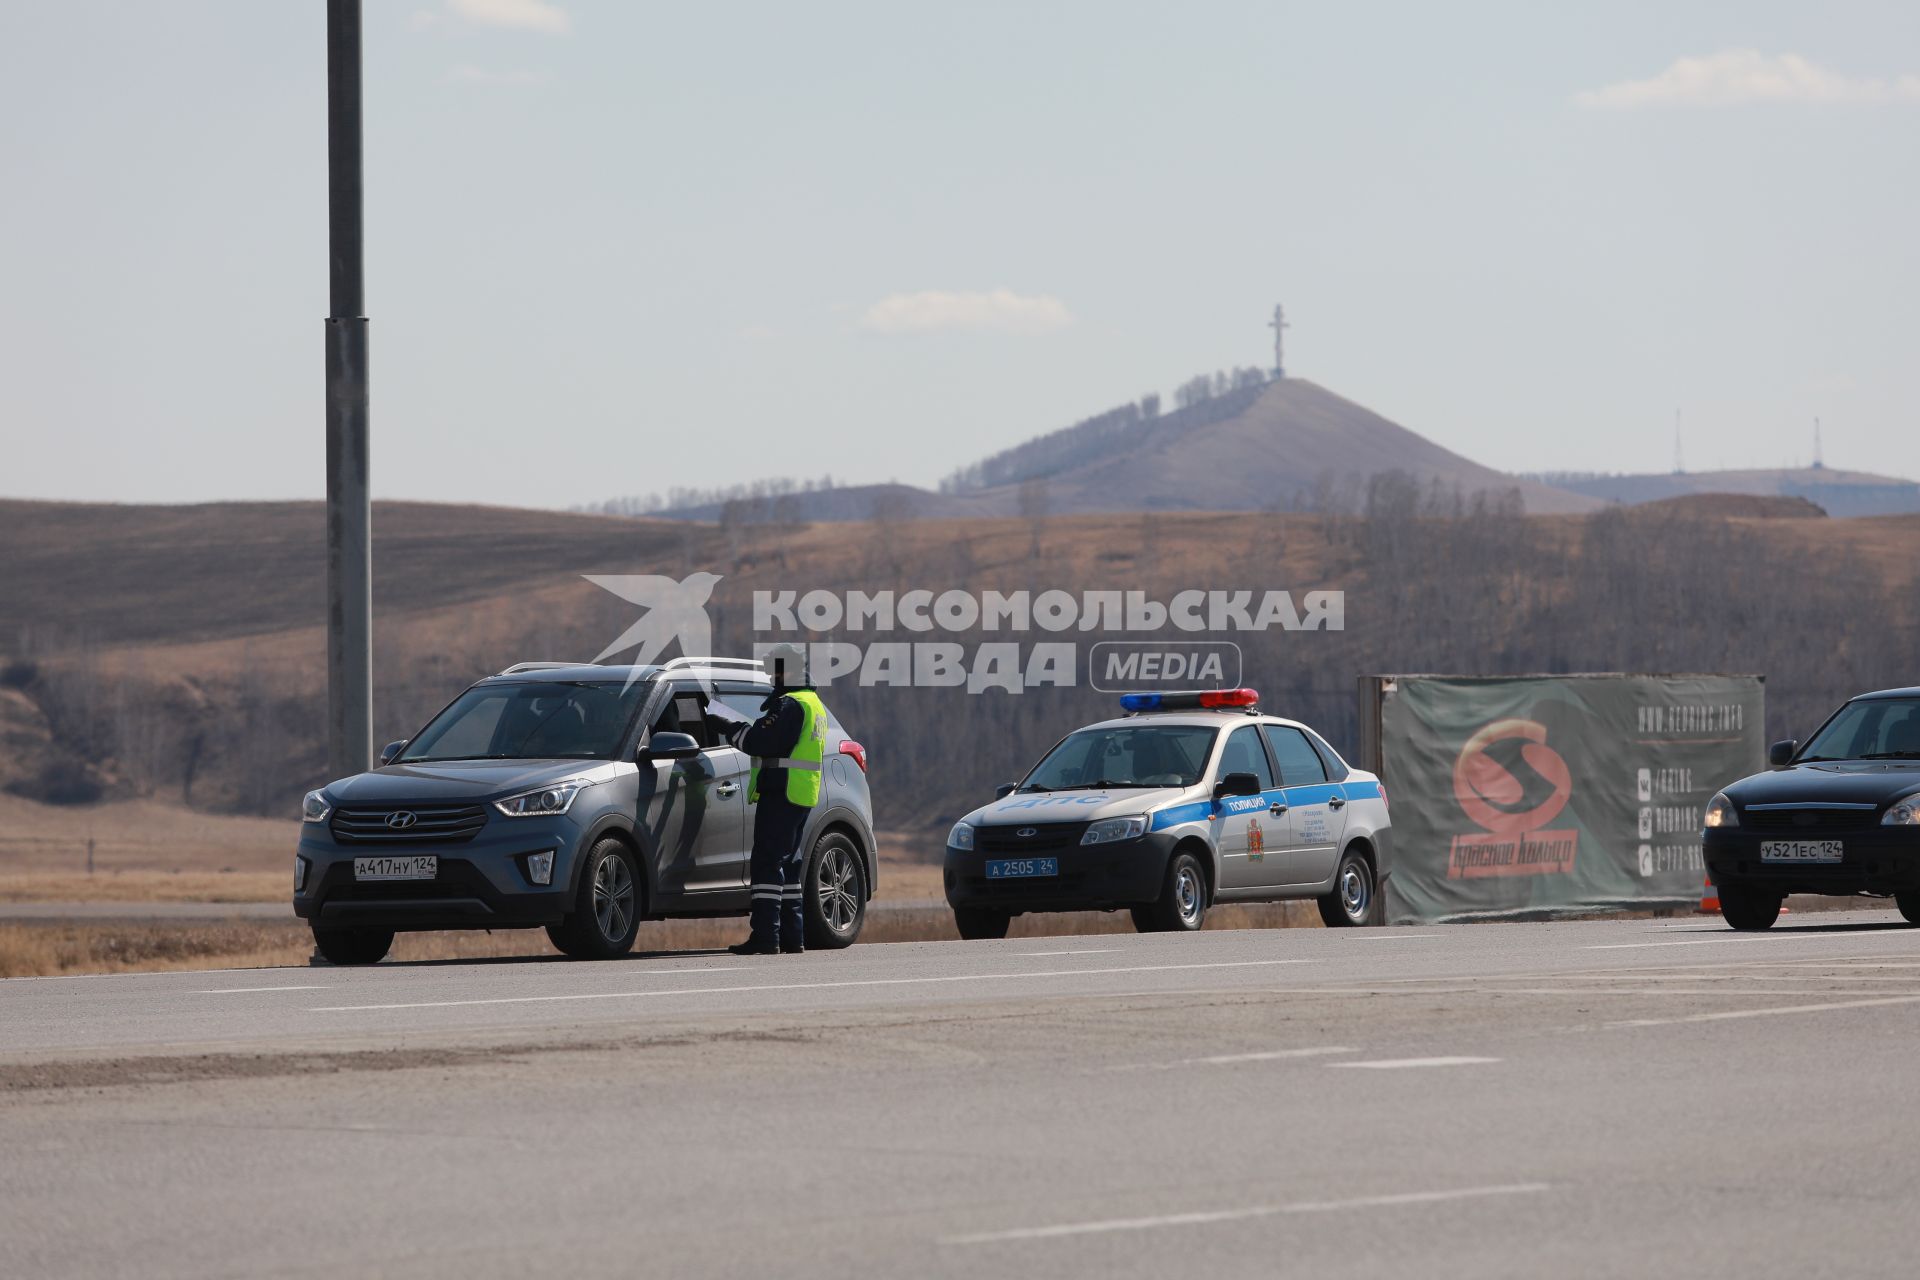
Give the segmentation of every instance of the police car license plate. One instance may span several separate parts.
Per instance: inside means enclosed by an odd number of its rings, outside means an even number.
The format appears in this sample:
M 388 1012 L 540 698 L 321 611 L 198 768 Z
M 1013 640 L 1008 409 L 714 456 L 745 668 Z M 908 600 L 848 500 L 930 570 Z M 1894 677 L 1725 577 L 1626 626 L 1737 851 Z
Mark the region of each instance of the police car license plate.
M 988 860 L 985 865 L 987 878 L 993 879 L 1058 876 L 1058 858 L 1042 858 L 1008 859 Z
M 1763 842 L 1761 846 L 1761 858 L 1763 862 L 1831 863 L 1840 863 L 1843 858 L 1843 842 L 1836 840 L 1819 841 L 1777 841 Z
M 354 873 L 356 881 L 431 880 L 437 877 L 437 856 L 429 855 L 358 857 L 354 859 Z

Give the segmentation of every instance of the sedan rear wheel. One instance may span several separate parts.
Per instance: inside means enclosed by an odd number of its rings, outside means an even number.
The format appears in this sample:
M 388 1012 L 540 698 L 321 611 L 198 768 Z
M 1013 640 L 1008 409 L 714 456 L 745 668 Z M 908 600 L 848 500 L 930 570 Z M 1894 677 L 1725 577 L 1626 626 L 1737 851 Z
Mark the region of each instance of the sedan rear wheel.
M 1317 903 L 1323 923 L 1329 927 L 1367 926 L 1382 923 L 1382 914 L 1378 909 L 1377 885 L 1371 861 L 1361 852 L 1351 849 L 1341 858 L 1332 893 L 1318 899 Z

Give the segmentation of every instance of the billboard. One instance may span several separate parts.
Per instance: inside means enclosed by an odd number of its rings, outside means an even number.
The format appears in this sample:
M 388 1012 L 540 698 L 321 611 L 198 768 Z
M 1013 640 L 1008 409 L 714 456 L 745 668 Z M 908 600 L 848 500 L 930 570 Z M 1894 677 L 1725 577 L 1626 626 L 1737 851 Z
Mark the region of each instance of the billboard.
M 1764 687 L 1760 676 L 1572 675 L 1500 678 L 1424 676 L 1372 677 L 1362 696 L 1375 706 L 1379 763 L 1391 804 L 1393 859 L 1386 906 L 1393 922 L 1431 922 L 1488 917 L 1690 906 L 1699 902 L 1704 875 L 1700 838 L 1703 807 L 1717 789 L 1763 767 Z

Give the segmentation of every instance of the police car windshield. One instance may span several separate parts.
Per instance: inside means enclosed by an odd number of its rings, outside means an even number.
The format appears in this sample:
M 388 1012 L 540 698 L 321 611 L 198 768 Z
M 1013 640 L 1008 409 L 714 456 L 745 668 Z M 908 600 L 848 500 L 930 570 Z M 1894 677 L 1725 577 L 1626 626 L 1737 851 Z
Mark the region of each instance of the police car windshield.
M 609 758 L 616 752 L 639 701 L 649 686 L 641 681 L 623 689 L 620 684 L 540 681 L 514 684 L 487 684 L 471 688 L 434 719 L 398 758 L 398 763 L 461 760 L 555 758 Z
M 1024 791 L 1051 791 L 1100 788 L 1190 787 L 1199 782 L 1218 730 L 1210 727 L 1178 725 L 1128 725 L 1082 730 L 1066 737 L 1038 764 L 1019 788 Z

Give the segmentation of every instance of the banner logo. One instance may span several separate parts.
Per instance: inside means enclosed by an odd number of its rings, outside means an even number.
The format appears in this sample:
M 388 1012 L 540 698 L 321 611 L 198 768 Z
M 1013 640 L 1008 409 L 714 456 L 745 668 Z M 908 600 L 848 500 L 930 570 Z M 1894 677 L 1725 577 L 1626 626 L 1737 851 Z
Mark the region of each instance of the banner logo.
M 1468 740 L 1456 761 L 1453 774 L 1454 795 L 1464 814 L 1487 833 L 1453 837 L 1448 867 L 1448 879 L 1520 875 L 1563 874 L 1571 872 L 1577 851 L 1578 829 L 1543 831 L 1566 807 L 1572 796 L 1572 775 L 1563 757 L 1548 743 L 1546 726 L 1532 720 L 1506 719 L 1485 725 Z

